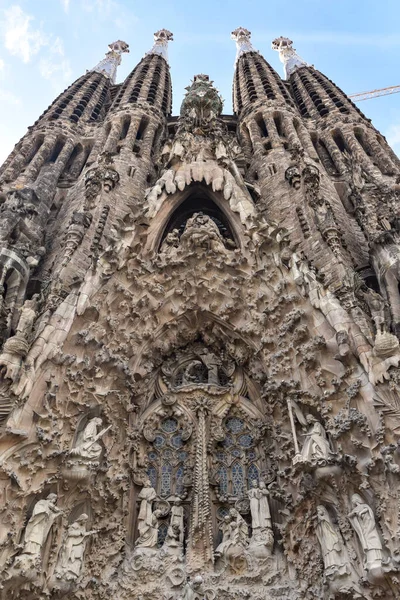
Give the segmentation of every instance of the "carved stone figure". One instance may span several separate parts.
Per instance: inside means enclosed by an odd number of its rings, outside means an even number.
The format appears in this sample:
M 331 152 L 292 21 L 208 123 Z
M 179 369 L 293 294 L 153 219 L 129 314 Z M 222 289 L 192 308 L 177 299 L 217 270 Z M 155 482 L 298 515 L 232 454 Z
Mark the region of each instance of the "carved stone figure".
M 182 500 L 178 497 L 177 497 L 172 507 L 171 512 L 170 522 L 167 534 L 168 536 L 171 528 L 171 534 L 176 534 L 176 532 L 179 532 L 178 539 L 181 545 L 183 544 L 184 536 L 184 508 L 182 504 Z M 175 531 L 172 530 L 175 528 Z
M 385 328 L 385 304 L 384 300 L 381 295 L 370 288 L 363 286 L 359 291 L 360 296 L 364 299 L 370 310 L 372 318 L 375 324 L 377 333 L 383 333 Z
M 102 419 L 99 417 L 95 417 L 89 421 L 84 430 L 79 445 L 74 448 L 70 451 L 70 455 L 78 458 L 85 462 L 94 463 L 98 463 L 102 450 L 102 446 L 97 442 L 105 432 L 105 430 L 98 433 L 98 428 L 100 428 L 102 424 Z
M 20 311 L 20 316 L 16 330 L 18 334 L 21 334 L 24 338 L 28 338 L 30 334 L 37 315 L 39 295 L 35 294 L 30 300 L 26 300 L 23 305 Z
M 195 213 L 187 222 L 185 229 L 181 237 L 181 243 L 186 243 L 190 249 L 194 250 L 199 247 L 216 252 L 225 252 L 226 250 L 221 235 L 217 226 L 209 216 L 202 213 Z
M 332 452 L 323 426 L 313 415 L 309 414 L 306 418 L 308 424 L 311 426 L 307 434 L 305 434 L 306 439 L 303 446 L 301 453 L 302 458 L 307 462 L 312 462 L 329 459 L 333 453 Z
M 197 574 L 192 580 L 188 579 L 188 580 L 184 587 L 183 594 L 178 600 L 204 600 L 203 581 L 203 577 Z
M 138 527 L 139 535 L 142 536 L 147 530 L 153 526 L 153 509 L 152 511 L 153 502 L 156 500 L 157 496 L 156 492 L 152 486 L 150 480 L 146 479 L 143 487 L 138 496 L 138 498 L 141 502 L 138 517 Z
M 45 499 L 39 500 L 35 505 L 31 516 L 27 524 L 24 538 L 22 554 L 18 556 L 15 562 L 15 567 L 20 569 L 27 568 L 30 564 L 34 564 L 40 561 L 41 551 L 45 543 L 51 528 L 57 517 L 61 515 L 63 511 L 56 507 L 57 498 L 57 494 L 51 494 Z
M 72 523 L 68 527 L 66 538 L 62 547 L 58 564 L 56 568 L 56 578 L 71 581 L 76 580 L 79 576 L 82 569 L 86 543 L 86 538 L 98 532 L 94 531 L 86 531 L 86 523 L 89 518 L 87 514 L 83 513 Z
M 260 482 L 259 487 L 256 480 L 251 482 L 251 487 L 248 491 L 248 495 L 250 502 L 250 510 L 252 518 L 252 536 L 250 542 L 250 548 L 253 554 L 261 558 L 268 554 L 273 545 L 272 523 L 268 500 L 268 492 L 264 482 Z
M 250 501 L 250 508 L 252 519 L 252 529 L 270 529 L 272 526 L 271 518 L 268 500 L 268 494 L 264 482 L 260 482 L 259 487 L 256 480 L 251 482 L 251 487 L 248 492 L 248 496 Z
M 139 538 L 136 540 L 135 545 L 136 548 L 155 549 L 157 546 L 158 539 L 159 519 L 162 515 L 162 511 L 157 509 L 148 517 L 146 522 L 141 522 L 139 525 Z
M 376 525 L 374 514 L 369 505 L 365 503 L 359 494 L 353 494 L 352 499 L 352 509 L 348 516 L 353 527 L 356 532 L 365 556 L 365 567 L 367 571 L 381 568 L 383 556 L 382 549 L 382 545 Z
M 333 524 L 327 510 L 324 506 L 320 505 L 317 508 L 317 519 L 316 534 L 321 547 L 324 564 L 324 571 L 325 577 L 330 578 L 337 576 L 341 576 L 348 572 L 346 556 L 344 552 L 343 541 L 339 533 Z
M 225 557 L 226 551 L 230 544 L 230 537 L 231 529 L 230 525 L 231 521 L 231 517 L 228 513 L 224 518 L 222 523 L 220 527 L 222 534 L 222 539 L 220 543 L 215 550 L 215 557 L 218 558 Z

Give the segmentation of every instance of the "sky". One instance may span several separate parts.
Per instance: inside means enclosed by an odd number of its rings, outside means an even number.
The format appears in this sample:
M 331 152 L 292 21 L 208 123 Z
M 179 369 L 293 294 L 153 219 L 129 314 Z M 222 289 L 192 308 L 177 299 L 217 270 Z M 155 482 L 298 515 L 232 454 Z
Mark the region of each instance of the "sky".
M 154 32 L 161 28 L 169 29 L 174 35 L 169 52 L 174 97 L 173 114 L 177 114 L 187 85 L 196 73 L 208 73 L 225 100 L 224 113 L 232 113 L 231 96 L 235 46 L 230 37 L 230 32 L 239 26 L 252 30 L 253 45 L 283 77 L 283 70 L 277 53 L 271 50 L 271 40 L 281 35 L 291 38 L 299 55 L 326 75 L 349 94 L 400 84 L 399 60 L 400 54 L 400 0 L 274 0 L 202 0 L 197 2 L 187 0 L 0 0 L 0 164 L 48 105 L 72 82 L 102 59 L 110 42 L 121 39 L 130 44 L 130 54 L 124 54 L 117 81 L 121 83 L 152 45 Z M 358 105 L 400 155 L 400 93 L 362 102 Z

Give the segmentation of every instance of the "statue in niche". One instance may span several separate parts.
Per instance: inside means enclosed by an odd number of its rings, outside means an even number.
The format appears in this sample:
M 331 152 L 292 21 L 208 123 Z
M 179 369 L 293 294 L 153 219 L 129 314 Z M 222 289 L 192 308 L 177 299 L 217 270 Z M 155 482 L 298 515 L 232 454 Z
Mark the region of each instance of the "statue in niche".
M 306 438 L 301 453 L 304 462 L 314 462 L 322 460 L 328 460 L 333 454 L 323 426 L 313 415 L 308 414 L 306 418 L 307 423 L 311 426 L 307 434 L 304 434 Z
M 153 513 L 153 503 L 158 497 L 156 491 L 152 486 L 149 478 L 144 481 L 144 485 L 137 498 L 141 501 L 138 517 L 138 527 L 139 537 L 134 544 L 138 548 L 147 548 L 151 549 L 156 548 L 157 544 L 159 524 L 159 519 L 162 515 L 162 510 L 156 510 Z
M 20 316 L 16 330 L 17 334 L 27 339 L 31 333 L 37 314 L 38 308 L 39 295 L 35 294 L 30 300 L 26 300 L 20 310 Z
M 206 383 L 206 379 L 205 379 L 203 371 L 204 371 L 204 366 L 201 360 L 193 360 L 187 365 L 183 374 L 182 379 L 182 385 L 191 385 L 195 383 Z
M 251 482 L 251 487 L 248 491 L 248 495 L 250 503 L 250 509 L 252 520 L 252 536 L 250 545 L 254 551 L 260 546 L 260 550 L 265 550 L 265 547 L 272 548 L 273 542 L 272 523 L 268 500 L 268 492 L 264 482 L 260 482 L 259 487 L 256 480 Z
M 190 385 L 194 383 L 206 383 L 209 385 L 215 385 L 219 387 L 220 383 L 218 371 L 220 365 L 220 361 L 215 354 L 205 349 L 199 356 L 200 357 L 189 362 L 189 363 L 186 367 L 182 379 L 182 385 Z
M 163 553 L 170 554 L 181 554 L 183 550 L 184 532 L 184 510 L 181 498 L 176 497 L 171 510 L 171 515 L 166 537 L 163 546 Z
M 249 531 L 247 523 L 236 509 L 233 507 L 225 517 L 221 529 L 223 537 L 221 542 L 215 551 L 216 558 L 221 558 L 224 564 L 229 564 L 233 572 L 237 573 L 241 572 L 247 563 L 246 552 L 249 542 Z
M 136 548 L 147 549 L 157 549 L 158 538 L 159 520 L 162 516 L 162 510 L 156 509 L 147 520 L 145 523 L 139 523 L 139 532 L 140 536 L 135 543 Z
M 179 529 L 179 542 L 183 545 L 184 535 L 184 509 L 181 498 L 176 497 L 175 501 L 172 507 L 171 513 L 170 523 L 167 534 L 168 536 L 169 530 L 175 528 L 175 531 Z
M 231 526 L 230 528 L 231 518 L 229 514 L 224 516 L 224 518 L 222 523 L 220 527 L 222 534 L 222 539 L 220 543 L 217 547 L 214 554 L 216 558 L 225 557 L 226 551 L 230 544 L 230 538 Z
M 250 507 L 252 534 L 250 542 L 250 548 L 253 554 L 261 558 L 268 556 L 274 543 L 274 537 L 272 531 L 272 524 L 268 501 L 268 492 L 264 482 L 262 480 L 258 486 L 256 481 L 251 481 L 251 487 L 247 492 L 250 502 Z
M 162 554 L 181 554 L 183 549 L 183 545 L 180 540 L 181 534 L 181 530 L 177 524 L 172 524 L 174 525 L 169 525 L 164 543 L 162 547 Z
M 344 575 L 349 571 L 347 566 L 348 560 L 345 553 L 342 539 L 339 533 L 334 526 L 327 510 L 324 506 L 320 505 L 317 508 L 317 519 L 316 534 L 321 547 L 324 565 L 324 572 L 326 578 L 331 578 Z
M 268 493 L 264 482 L 260 482 L 259 487 L 256 480 L 251 481 L 251 487 L 248 492 L 248 496 L 250 501 L 250 508 L 252 519 L 252 529 L 259 529 L 263 530 L 267 529 L 271 529 L 272 525 L 268 499 Z
M 375 324 L 377 334 L 384 333 L 385 327 L 385 302 L 383 298 L 380 294 L 369 288 L 365 284 L 359 289 L 358 294 L 363 298 L 370 310 L 371 316 Z
M 169 232 L 165 238 L 164 242 L 163 242 L 161 250 L 165 257 L 172 258 L 177 258 L 178 250 L 180 243 L 179 233 L 178 229 L 174 229 L 173 231 Z
M 86 523 L 88 519 L 88 515 L 83 512 L 73 523 L 69 525 L 66 538 L 62 547 L 60 555 L 60 559 L 55 571 L 57 579 L 61 579 L 69 581 L 74 581 L 79 577 L 82 568 L 86 542 L 86 538 L 96 533 L 96 530 L 90 531 L 86 531 Z
M 39 561 L 42 549 L 46 541 L 51 528 L 55 520 L 64 512 L 56 507 L 57 498 L 57 494 L 49 494 L 48 498 L 37 501 L 35 505 L 31 516 L 26 527 L 22 554 L 16 558 L 15 567 L 22 569 L 26 568 Z
M 78 458 L 87 463 L 98 464 L 102 451 L 102 447 L 97 441 L 108 431 L 110 427 L 102 430 L 98 433 L 98 428 L 100 428 L 103 423 L 101 417 L 95 417 L 88 422 L 84 429 L 80 443 L 70 451 L 70 455 Z
M 359 494 L 353 494 L 352 499 L 352 509 L 348 516 L 351 523 L 360 541 L 365 557 L 365 567 L 368 571 L 376 569 L 380 570 L 382 566 L 383 553 L 382 552 L 382 545 L 376 525 L 374 514 L 369 505 L 365 503 Z
M 210 250 L 219 253 L 225 253 L 226 249 L 219 230 L 217 226 L 209 216 L 201 213 L 196 213 L 187 221 L 185 229 L 180 239 L 181 243 L 185 243 L 191 250 L 195 250 L 200 247 L 206 250 Z

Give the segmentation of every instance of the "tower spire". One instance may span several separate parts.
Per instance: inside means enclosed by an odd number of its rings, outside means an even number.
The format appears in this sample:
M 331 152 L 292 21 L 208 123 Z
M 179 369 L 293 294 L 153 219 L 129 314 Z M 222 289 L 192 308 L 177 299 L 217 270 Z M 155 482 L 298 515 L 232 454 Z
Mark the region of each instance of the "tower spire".
M 105 58 L 100 61 L 91 71 L 101 73 L 107 77 L 115 85 L 116 79 L 117 67 L 121 64 L 121 53 L 129 53 L 129 46 L 125 41 L 118 40 L 112 43 L 108 46 L 109 50 L 106 54 Z
M 236 28 L 231 34 L 231 38 L 236 42 L 237 52 L 235 62 L 235 64 L 242 55 L 246 53 L 253 52 L 258 52 L 254 48 L 250 40 L 251 36 L 251 32 L 245 28 L 241 27 Z
M 154 33 L 154 44 L 150 51 L 145 54 L 148 55 L 154 54 L 162 56 L 168 64 L 168 42 L 173 40 L 173 33 L 166 29 L 161 29 Z
M 288 38 L 280 36 L 280 37 L 273 40 L 272 45 L 272 49 L 278 51 L 280 60 L 284 66 L 284 70 L 285 78 L 288 79 L 293 72 L 302 67 L 309 66 L 297 53 L 293 46 L 293 42 Z

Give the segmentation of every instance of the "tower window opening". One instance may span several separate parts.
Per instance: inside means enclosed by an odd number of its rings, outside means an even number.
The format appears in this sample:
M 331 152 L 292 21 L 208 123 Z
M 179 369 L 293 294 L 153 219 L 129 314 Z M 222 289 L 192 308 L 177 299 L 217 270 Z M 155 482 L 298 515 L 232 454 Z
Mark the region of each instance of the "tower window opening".
M 28 156 L 26 161 L 25 166 L 28 166 L 41 147 L 44 141 L 44 136 L 40 136 L 36 138 L 32 149 Z
M 372 158 L 373 155 L 370 148 L 368 143 L 366 141 L 365 136 L 363 131 L 359 129 L 354 129 L 354 134 L 356 138 L 360 145 L 368 156 Z
M 128 133 L 130 127 L 131 121 L 131 116 L 129 115 L 123 119 L 122 128 L 120 136 L 120 140 L 124 140 L 126 137 Z
M 332 137 L 337 146 L 342 153 L 346 151 L 346 145 L 343 137 L 341 132 L 337 130 L 336 130 L 332 133 Z
M 64 145 L 64 140 L 57 140 L 57 141 L 47 161 L 49 163 L 55 163 Z
M 280 137 L 284 137 L 284 134 L 282 124 L 282 119 L 280 114 L 278 113 L 276 114 L 275 114 L 273 118 L 277 132 Z
M 263 115 L 258 114 L 260 115 L 256 115 L 255 120 L 258 126 L 262 137 L 263 137 L 267 138 L 269 134 L 264 120 L 262 116 Z

